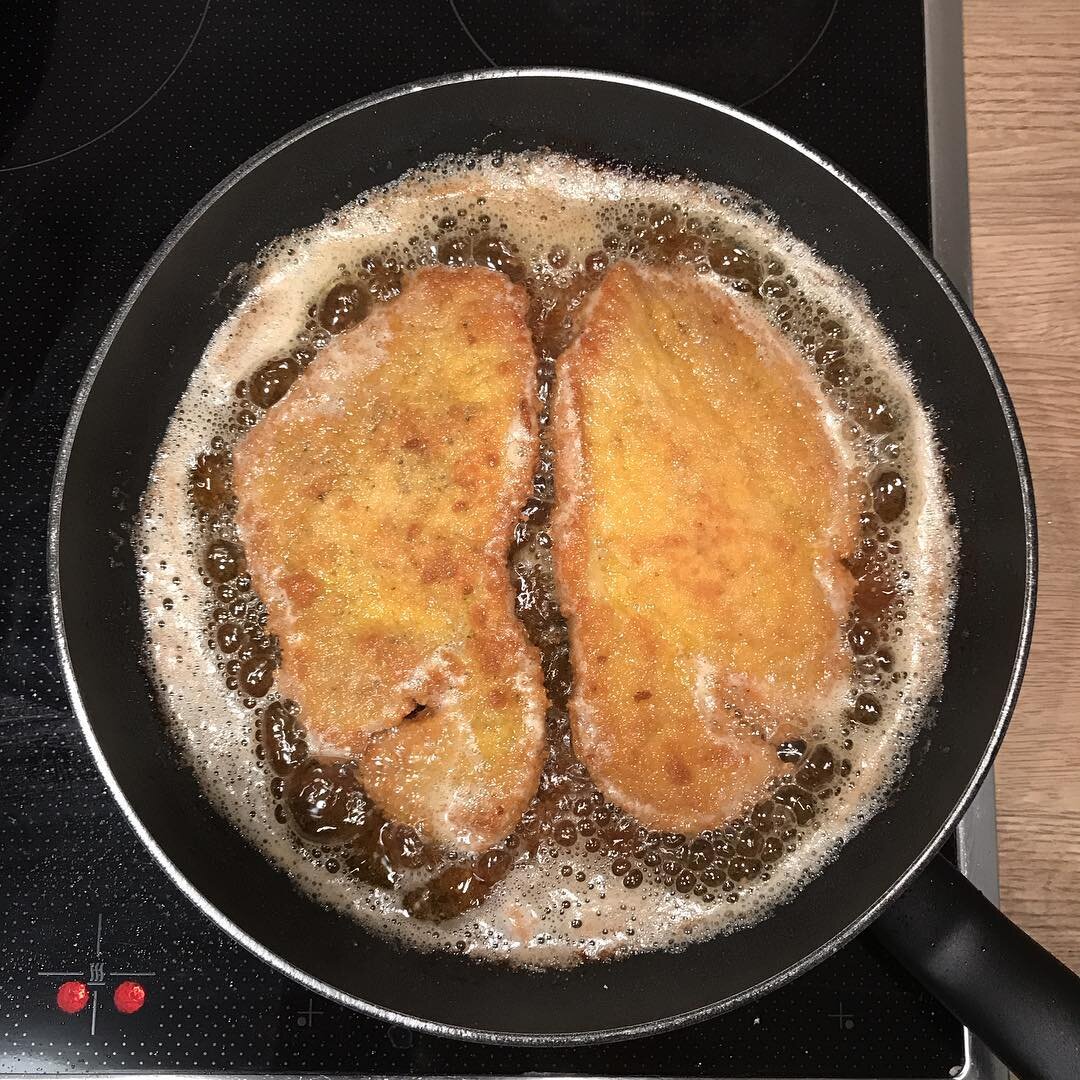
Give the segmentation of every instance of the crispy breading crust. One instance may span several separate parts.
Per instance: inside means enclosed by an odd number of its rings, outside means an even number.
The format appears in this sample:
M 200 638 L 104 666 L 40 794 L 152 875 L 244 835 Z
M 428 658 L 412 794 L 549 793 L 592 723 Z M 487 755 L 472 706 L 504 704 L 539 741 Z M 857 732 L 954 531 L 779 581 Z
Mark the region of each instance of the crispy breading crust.
M 427 268 L 410 275 L 400 296 L 328 345 L 283 398 L 235 448 L 237 521 L 255 588 L 268 607 L 269 627 L 282 644 L 278 689 L 302 704 L 304 724 L 317 745 L 355 758 L 366 790 L 390 818 L 411 824 L 434 841 L 479 851 L 511 832 L 536 789 L 544 749 L 544 699 L 539 661 L 515 615 L 506 561 L 513 529 L 530 489 L 539 448 L 534 408 L 535 358 L 525 318 L 528 300 L 524 289 L 488 269 Z
M 652 828 L 691 833 L 719 825 L 738 813 L 780 767 L 770 741 L 805 729 L 845 686 L 851 663 L 841 632 L 854 584 L 840 558 L 854 546 L 858 511 L 846 462 L 819 392 L 803 363 L 774 329 L 720 287 L 686 271 L 659 271 L 618 264 L 608 273 L 590 302 L 579 337 L 559 360 L 553 418 L 557 500 L 551 533 L 560 603 L 569 625 L 574 686 L 570 707 L 574 748 L 605 795 Z

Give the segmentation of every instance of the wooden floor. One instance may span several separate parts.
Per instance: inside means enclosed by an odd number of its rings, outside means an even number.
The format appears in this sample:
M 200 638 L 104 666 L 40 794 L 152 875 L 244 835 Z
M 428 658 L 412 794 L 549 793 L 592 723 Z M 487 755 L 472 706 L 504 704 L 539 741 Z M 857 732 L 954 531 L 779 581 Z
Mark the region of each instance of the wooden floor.
M 997 765 L 1003 910 L 1072 967 L 1080 972 L 1080 0 L 967 0 L 964 5 L 968 125 L 976 314 L 994 350 L 1016 402 L 1034 474 L 1039 523 L 1041 567 L 1034 646 L 1019 705 Z

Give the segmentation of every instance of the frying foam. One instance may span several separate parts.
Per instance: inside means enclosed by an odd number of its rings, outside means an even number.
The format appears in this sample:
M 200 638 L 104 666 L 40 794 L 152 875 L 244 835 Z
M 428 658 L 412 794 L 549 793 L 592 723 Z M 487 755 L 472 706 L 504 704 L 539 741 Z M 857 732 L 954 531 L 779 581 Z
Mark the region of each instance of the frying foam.
M 406 943 L 543 966 L 679 945 L 756 922 L 820 872 L 864 822 L 882 807 L 900 776 L 943 670 L 956 552 L 948 499 L 930 417 L 917 400 L 909 372 L 868 308 L 863 292 L 737 192 L 679 177 L 656 179 L 544 152 L 442 160 L 362 196 L 320 224 L 272 243 L 250 269 L 247 295 L 213 336 L 171 420 L 145 494 L 136 542 L 141 561 L 147 658 L 173 733 L 217 809 L 314 898 Z M 599 247 L 628 209 L 653 206 L 676 204 L 687 214 L 718 220 L 749 249 L 778 255 L 806 301 L 784 327 L 795 341 L 830 318 L 847 326 L 848 359 L 901 420 L 900 448 L 892 458 L 891 436 L 869 436 L 841 418 L 845 444 L 870 474 L 878 464 L 894 466 L 908 482 L 907 509 L 890 532 L 901 541 L 907 591 L 902 622 L 888 640 L 901 681 L 880 691 L 885 716 L 879 724 L 845 733 L 841 709 L 823 734 L 832 747 L 851 737 L 855 745 L 842 753 L 853 765 L 845 786 L 799 834 L 797 849 L 770 868 L 769 874 L 709 903 L 646 880 L 638 890 L 627 889 L 600 859 L 581 849 L 542 848 L 537 861 L 517 866 L 480 908 L 442 924 L 408 919 L 394 895 L 327 872 L 324 855 L 303 846 L 275 816 L 269 776 L 255 753 L 255 713 L 227 689 L 208 631 L 213 598 L 200 570 L 201 533 L 187 493 L 190 468 L 216 436 L 231 442 L 236 383 L 294 345 L 316 299 L 366 254 L 391 255 L 407 266 L 429 260 L 441 218 L 489 219 L 518 249 L 527 266 L 553 274 L 546 254 L 557 245 L 566 249 L 571 266 Z M 766 312 L 776 321 L 782 303 L 766 301 Z M 559 872 L 572 862 L 573 877 Z

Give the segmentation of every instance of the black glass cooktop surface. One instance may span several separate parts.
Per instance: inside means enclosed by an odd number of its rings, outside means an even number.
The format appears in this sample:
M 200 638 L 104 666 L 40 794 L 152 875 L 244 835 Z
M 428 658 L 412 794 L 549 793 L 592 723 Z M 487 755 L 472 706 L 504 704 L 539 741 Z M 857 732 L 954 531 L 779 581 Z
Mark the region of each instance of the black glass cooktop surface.
M 750 1077 L 949 1077 L 965 1060 L 963 1030 L 867 939 L 858 940 L 810 974 L 754 1005 L 682 1032 L 621 1045 L 575 1050 L 496 1049 L 434 1038 L 353 1014 L 290 983 L 227 938 L 184 899 L 142 849 L 94 770 L 65 698 L 49 631 L 44 554 L 48 494 L 57 446 L 76 386 L 112 313 L 146 260 L 188 208 L 237 165 L 292 127 L 347 101 L 414 79 L 497 64 L 592 66 L 663 79 L 736 103 L 790 131 L 848 169 L 929 242 L 929 181 L 923 9 L 919 2 L 635 3 L 542 0 L 525 6 L 463 0 L 337 4 L 258 0 L 178 0 L 149 5 L 117 0 L 16 2 L 0 52 L 0 292 L 6 321 L 2 385 L 4 465 L 0 472 L 0 532 L 3 536 L 0 764 L 0 1071 L 34 1073 L 154 1071 L 404 1074 L 567 1074 Z

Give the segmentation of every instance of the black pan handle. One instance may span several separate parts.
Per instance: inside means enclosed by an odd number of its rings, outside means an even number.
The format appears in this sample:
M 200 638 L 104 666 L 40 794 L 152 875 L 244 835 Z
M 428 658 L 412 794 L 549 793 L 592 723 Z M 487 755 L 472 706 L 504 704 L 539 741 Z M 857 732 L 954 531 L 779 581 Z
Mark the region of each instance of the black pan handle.
M 1080 1075 L 1080 979 L 1002 914 L 948 861 L 939 855 L 874 924 L 875 935 L 900 962 L 1022 1080 L 1076 1080 Z

